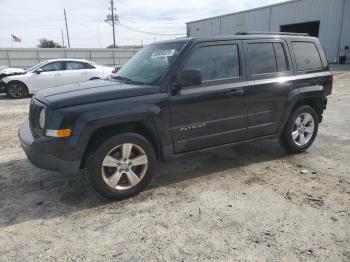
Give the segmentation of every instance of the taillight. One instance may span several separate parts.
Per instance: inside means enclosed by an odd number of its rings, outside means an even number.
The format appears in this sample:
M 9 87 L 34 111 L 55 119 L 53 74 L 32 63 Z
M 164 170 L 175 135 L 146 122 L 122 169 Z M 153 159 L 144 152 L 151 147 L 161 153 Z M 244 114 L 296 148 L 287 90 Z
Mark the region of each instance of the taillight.
M 114 68 L 112 71 L 113 75 L 114 74 L 117 72 Z

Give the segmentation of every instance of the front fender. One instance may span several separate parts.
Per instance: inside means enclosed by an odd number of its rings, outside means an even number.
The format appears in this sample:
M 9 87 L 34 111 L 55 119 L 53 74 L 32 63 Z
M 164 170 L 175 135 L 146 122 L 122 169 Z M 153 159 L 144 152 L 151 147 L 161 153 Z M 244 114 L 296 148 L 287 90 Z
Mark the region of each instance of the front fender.
M 70 144 L 70 148 L 82 156 L 84 153 L 92 135 L 99 129 L 120 124 L 125 124 L 139 122 L 146 123 L 156 131 L 154 135 L 159 136 L 160 144 L 165 145 L 171 144 L 171 136 L 169 132 L 170 115 L 169 106 L 169 99 L 167 93 L 158 93 L 156 94 L 122 99 L 115 101 L 110 101 L 80 106 L 76 108 L 67 108 L 60 112 L 63 116 L 62 123 L 59 128 L 66 128 L 73 125 L 73 135 Z
M 19 74 L 17 75 L 13 75 L 5 77 L 2 80 L 5 85 L 8 86 L 9 83 L 14 82 L 19 82 L 23 84 L 27 87 L 29 95 L 33 93 L 31 83 L 30 85 L 30 81 L 27 81 L 27 76 L 23 74 Z

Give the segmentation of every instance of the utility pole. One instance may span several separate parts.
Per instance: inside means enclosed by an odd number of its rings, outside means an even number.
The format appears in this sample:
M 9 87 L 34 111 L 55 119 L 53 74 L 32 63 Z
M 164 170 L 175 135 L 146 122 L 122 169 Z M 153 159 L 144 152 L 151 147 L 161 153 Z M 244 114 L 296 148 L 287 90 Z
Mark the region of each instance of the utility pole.
M 61 30 L 62 44 L 63 49 L 65 47 L 64 38 L 64 34 L 62 28 Z
M 114 49 L 116 47 L 115 32 L 115 24 L 114 9 L 114 0 L 112 0 L 110 1 L 111 7 L 110 6 L 111 12 L 112 25 L 113 33 L 113 45 Z
M 70 48 L 70 41 L 68 27 L 67 21 L 66 10 L 64 9 L 65 24 L 66 26 L 67 39 L 68 43 L 68 48 Z

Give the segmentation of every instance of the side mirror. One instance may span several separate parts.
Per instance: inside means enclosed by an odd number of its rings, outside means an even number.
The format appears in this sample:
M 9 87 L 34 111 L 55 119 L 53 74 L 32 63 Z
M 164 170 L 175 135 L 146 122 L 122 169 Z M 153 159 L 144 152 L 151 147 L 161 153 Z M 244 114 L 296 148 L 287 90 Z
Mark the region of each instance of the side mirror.
M 202 78 L 201 74 L 201 70 L 197 69 L 193 70 L 182 70 L 175 79 L 171 87 L 171 92 L 174 96 L 182 87 L 189 86 L 200 85 L 202 81 L 201 78 Z
M 40 74 L 41 73 L 45 71 L 41 68 L 38 68 L 35 72 L 36 74 Z
M 175 81 L 177 85 L 181 87 L 190 86 L 201 85 L 202 81 L 202 77 L 201 70 L 197 69 L 192 69 L 188 70 L 184 70 L 179 73 Z

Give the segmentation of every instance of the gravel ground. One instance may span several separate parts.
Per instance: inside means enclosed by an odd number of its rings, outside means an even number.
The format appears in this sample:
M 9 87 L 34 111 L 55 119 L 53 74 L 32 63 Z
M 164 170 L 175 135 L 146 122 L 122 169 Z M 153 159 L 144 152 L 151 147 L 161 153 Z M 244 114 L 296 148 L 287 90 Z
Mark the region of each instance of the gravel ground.
M 133 199 L 116 202 L 110 202 L 93 191 L 82 174 L 67 176 L 33 167 L 27 160 L 19 145 L 17 131 L 20 124 L 27 116 L 29 99 L 9 100 L 3 95 L 0 99 L 0 261 L 33 261 L 37 260 L 84 261 L 109 260 L 122 261 L 277 261 L 350 261 L 350 80 L 350 71 L 338 71 L 336 78 L 336 86 L 331 97 L 315 143 L 305 154 L 289 155 L 273 140 L 263 141 L 183 158 L 163 165 L 149 188 Z

